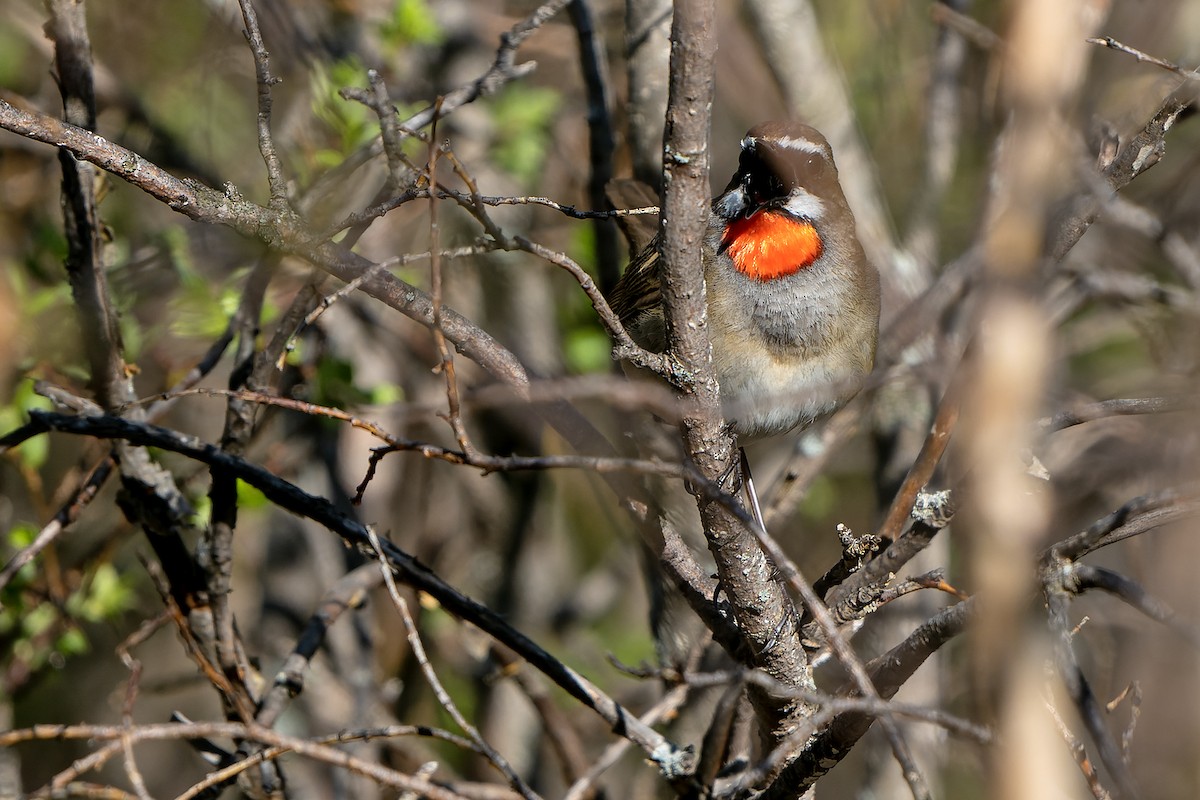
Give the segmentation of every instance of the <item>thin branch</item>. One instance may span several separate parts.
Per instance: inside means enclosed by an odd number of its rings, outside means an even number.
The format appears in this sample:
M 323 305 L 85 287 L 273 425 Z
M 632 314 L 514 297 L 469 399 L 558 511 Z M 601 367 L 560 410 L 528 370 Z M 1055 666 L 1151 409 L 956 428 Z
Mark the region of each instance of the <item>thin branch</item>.
M 458 384 L 453 356 L 448 348 L 445 334 L 442 328 L 443 294 L 443 280 L 440 257 L 440 229 L 438 221 L 437 178 L 437 163 L 441 148 L 434 143 L 437 137 L 437 116 L 434 117 L 428 150 L 427 174 L 430 192 L 429 213 L 430 262 L 432 315 L 432 333 L 439 360 L 438 368 L 441 372 L 445 382 L 448 413 L 445 418 L 453 433 L 462 452 L 470 457 L 476 450 L 469 438 L 461 416 Z
M 1169 61 L 1151 55 L 1123 43 L 1109 36 L 1086 38 L 1087 43 L 1098 45 L 1121 52 L 1134 57 L 1140 63 L 1148 63 L 1159 67 L 1186 79 L 1194 81 L 1200 80 L 1200 73 L 1196 70 L 1187 70 Z
M 1058 730 L 1085 779 L 1094 800 L 1111 800 L 1111 796 L 1101 783 L 1098 774 L 1087 753 L 1084 743 L 1071 731 L 1052 702 L 1047 701 L 1046 706 Z
M 550 0 L 541 5 L 529 16 L 501 35 L 495 60 L 482 76 L 470 83 L 441 97 L 436 108 L 432 105 L 403 121 L 400 127 L 410 130 L 417 130 L 431 123 L 436 116 L 444 116 L 477 99 L 493 94 L 509 81 L 529 74 L 536 66 L 536 62 L 528 62 L 519 65 L 515 64 L 516 51 L 525 39 L 566 6 L 572 0 Z
M 599 777 L 619 760 L 627 751 L 630 744 L 628 740 L 622 739 L 609 745 L 601 756 L 587 773 L 573 784 L 564 796 L 564 800 L 583 800 L 588 797 Z M 691 694 L 691 688 L 687 686 L 676 686 L 668 692 L 655 705 L 639 718 L 640 723 L 648 726 L 657 724 L 666 719 L 674 716 Z
M 383 785 L 416 792 L 433 800 L 465 800 L 461 795 L 424 780 L 414 778 L 394 770 L 364 761 L 328 745 L 345 740 L 341 734 L 315 741 L 284 735 L 259 725 L 223 722 L 147 724 L 128 729 L 123 725 L 64 725 L 42 724 L 0 733 L 0 746 L 9 747 L 22 742 L 46 740 L 85 740 L 118 741 L 127 736 L 132 742 L 185 740 L 203 737 L 226 737 L 252 740 L 279 749 L 278 753 L 291 752 L 361 774 Z M 190 789 L 176 800 L 187 800 L 197 795 Z M 421 730 L 415 726 L 403 726 L 414 734 Z
M 271 76 L 269 62 L 269 55 L 262 37 L 252 0 L 238 0 L 246 28 L 244 32 L 252 53 L 255 66 L 257 93 L 257 126 L 259 147 L 267 172 L 272 208 L 286 208 L 288 201 L 288 190 L 282 167 L 274 146 L 271 128 L 272 96 L 271 87 L 279 83 L 281 79 Z
M 568 6 L 569 15 L 576 30 L 580 53 L 581 66 L 587 97 L 587 118 L 589 134 L 589 154 L 588 199 L 593 208 L 601 208 L 605 200 L 605 188 L 613 176 L 613 154 L 616 144 L 610 105 L 610 96 L 604 47 L 596 30 L 590 0 L 572 0 Z M 593 227 L 596 238 L 595 249 L 601 288 L 606 293 L 615 285 L 619 277 L 619 252 L 616 226 L 605 218 L 595 218 Z
M 1119 598 L 1150 618 L 1170 628 L 1195 648 L 1200 649 L 1200 626 L 1183 618 L 1167 604 L 1153 595 L 1137 582 L 1113 570 L 1084 564 L 1076 564 L 1071 568 L 1072 578 L 1068 586 L 1078 592 L 1090 589 L 1101 589 Z
M 1097 749 L 1100 760 L 1118 789 L 1116 796 L 1124 800 L 1136 800 L 1140 794 L 1120 749 L 1109 731 L 1100 706 L 1075 656 L 1071 641 L 1070 626 L 1068 621 L 1069 589 L 1063 582 L 1066 576 L 1056 572 L 1043 572 L 1042 576 L 1052 634 L 1056 670 Z
M 316 610 L 310 617 L 291 652 L 275 676 L 274 681 L 259 705 L 255 722 L 265 727 L 272 727 L 289 702 L 303 691 L 304 674 L 318 649 L 324 641 L 328 630 L 347 610 L 359 608 L 365 602 L 367 593 L 382 581 L 381 572 L 371 563 L 366 563 L 347 573 L 324 594 Z
M 1054 432 L 1095 420 L 1118 416 L 1144 415 L 1196 410 L 1200 405 L 1200 398 L 1192 396 L 1173 397 L 1120 398 L 1079 405 L 1038 421 L 1038 427 L 1049 432 Z
M 1171 488 L 1133 498 L 1109 514 L 1101 518 L 1084 530 L 1055 544 L 1042 554 L 1042 561 L 1047 562 L 1051 559 L 1065 563 L 1075 561 L 1095 550 L 1128 537 L 1200 512 L 1200 491 L 1195 486 L 1185 490 Z
M 774 563 L 782 576 L 800 596 L 808 613 L 813 617 L 840 663 L 850 674 L 857 690 L 863 697 L 880 702 L 881 697 L 867 670 L 839 628 L 829 610 L 793 562 L 772 538 L 756 525 L 754 531 L 763 549 Z M 910 790 L 916 800 L 927 800 L 932 797 L 928 784 L 918 767 L 891 714 L 883 714 L 879 718 Z

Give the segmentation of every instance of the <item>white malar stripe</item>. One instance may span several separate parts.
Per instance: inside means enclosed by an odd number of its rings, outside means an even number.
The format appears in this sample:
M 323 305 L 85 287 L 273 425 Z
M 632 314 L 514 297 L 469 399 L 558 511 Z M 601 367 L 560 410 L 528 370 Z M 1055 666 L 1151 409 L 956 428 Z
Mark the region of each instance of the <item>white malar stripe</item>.
M 827 154 L 824 148 L 821 144 L 803 138 L 785 136 L 772 140 L 778 146 L 785 148 L 813 154 L 823 155 Z
M 787 201 L 784 205 L 784 209 L 790 214 L 796 217 L 817 221 L 823 216 L 824 206 L 822 201 L 816 196 L 801 188 L 797 187 L 793 189 Z
M 727 219 L 732 219 L 742 213 L 746 208 L 748 203 L 743 188 L 739 186 L 721 196 L 717 201 L 717 212 Z

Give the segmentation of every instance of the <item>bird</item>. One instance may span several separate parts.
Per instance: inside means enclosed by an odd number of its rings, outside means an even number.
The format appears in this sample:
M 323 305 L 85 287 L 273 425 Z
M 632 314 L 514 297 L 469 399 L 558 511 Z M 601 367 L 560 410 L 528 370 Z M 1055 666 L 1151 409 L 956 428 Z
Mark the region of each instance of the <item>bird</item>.
M 845 405 L 858 393 L 873 367 L 878 335 L 880 300 L 879 274 L 867 259 L 857 236 L 853 214 L 846 200 L 829 143 L 817 129 L 796 121 L 768 121 L 752 127 L 741 141 L 738 167 L 723 192 L 712 200 L 702 252 L 713 368 L 720 387 L 723 413 L 742 445 L 807 427 Z M 650 351 L 663 353 L 667 346 L 657 237 L 634 258 L 610 293 L 609 304 L 635 342 Z M 763 524 L 743 447 L 740 451 L 743 477 L 757 523 Z

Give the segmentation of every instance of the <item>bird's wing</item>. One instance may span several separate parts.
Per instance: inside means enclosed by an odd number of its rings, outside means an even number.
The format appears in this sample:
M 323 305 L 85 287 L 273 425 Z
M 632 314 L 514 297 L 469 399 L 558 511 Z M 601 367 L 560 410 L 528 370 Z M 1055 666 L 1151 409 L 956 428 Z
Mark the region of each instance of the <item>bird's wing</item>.
M 610 304 L 626 328 L 645 313 L 657 313 L 661 308 L 661 295 L 659 270 L 658 237 L 655 237 L 629 265 L 608 298 Z

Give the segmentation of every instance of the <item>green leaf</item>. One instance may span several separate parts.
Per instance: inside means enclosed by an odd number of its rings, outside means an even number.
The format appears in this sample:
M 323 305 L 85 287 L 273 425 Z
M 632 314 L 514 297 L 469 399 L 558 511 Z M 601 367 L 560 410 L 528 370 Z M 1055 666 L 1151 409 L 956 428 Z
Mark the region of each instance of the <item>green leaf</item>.
M 36 537 L 38 530 L 32 524 L 25 522 L 17 522 L 11 528 L 8 533 L 7 537 L 9 545 L 15 550 L 19 550 L 27 546 L 33 542 Z
M 391 18 L 381 28 L 381 34 L 388 43 L 394 46 L 409 44 L 420 44 L 431 45 L 440 44 L 444 39 L 444 34 L 426 0 L 397 0 Z
M 247 510 L 261 509 L 271 505 L 265 495 L 257 488 L 239 479 L 237 481 L 237 500 L 239 508 Z
M 65 656 L 81 655 L 89 651 L 89 643 L 85 634 L 79 628 L 71 627 L 58 637 L 55 643 L 55 649 L 61 654 Z
M 595 328 L 580 327 L 566 332 L 564 346 L 564 353 L 567 365 L 575 373 L 594 373 L 608 370 L 611 364 L 611 344 L 606 333 Z
M 382 383 L 368 390 L 370 398 L 370 404 L 383 406 L 386 405 L 392 405 L 401 402 L 404 398 L 403 388 L 397 384 L 389 383 Z
M 87 593 L 79 609 L 79 616 L 90 622 L 100 622 L 117 616 L 122 612 L 133 607 L 134 594 L 131 588 L 121 577 L 112 564 L 104 563 L 97 567 L 88 586 Z
M 21 620 L 21 633 L 26 638 L 33 638 L 49 629 L 58 619 L 58 611 L 51 603 L 45 602 L 28 610 Z
M 510 84 L 493 98 L 491 104 L 496 134 L 494 149 L 495 158 L 502 167 L 527 185 L 539 176 L 550 141 L 551 125 L 562 103 L 561 94 L 555 90 L 518 84 Z
M 52 410 L 52 405 L 48 399 L 37 394 L 34 390 L 34 382 L 31 378 L 19 381 L 13 391 L 13 398 L 9 404 L 0 408 L 0 430 L 7 432 L 24 425 L 28 419 L 29 411 L 36 409 L 45 411 Z M 45 463 L 49 450 L 49 439 L 44 434 L 27 440 L 13 452 L 25 467 L 32 470 L 37 470 Z

